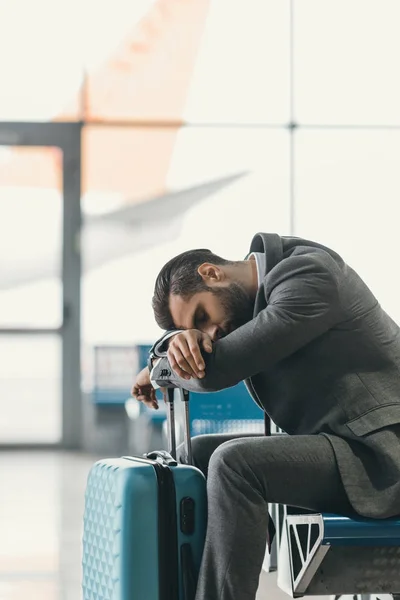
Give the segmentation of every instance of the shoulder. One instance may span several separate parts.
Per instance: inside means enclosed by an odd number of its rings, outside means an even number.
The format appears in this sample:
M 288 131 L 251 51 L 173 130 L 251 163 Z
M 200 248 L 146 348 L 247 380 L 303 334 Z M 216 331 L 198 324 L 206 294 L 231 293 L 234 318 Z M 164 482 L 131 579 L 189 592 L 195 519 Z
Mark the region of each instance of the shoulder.
M 280 261 L 264 278 L 264 289 L 267 302 L 274 293 L 285 290 L 292 293 L 304 291 L 309 295 L 334 294 L 339 287 L 342 276 L 342 269 L 333 256 L 323 249 L 298 246 L 290 255 Z

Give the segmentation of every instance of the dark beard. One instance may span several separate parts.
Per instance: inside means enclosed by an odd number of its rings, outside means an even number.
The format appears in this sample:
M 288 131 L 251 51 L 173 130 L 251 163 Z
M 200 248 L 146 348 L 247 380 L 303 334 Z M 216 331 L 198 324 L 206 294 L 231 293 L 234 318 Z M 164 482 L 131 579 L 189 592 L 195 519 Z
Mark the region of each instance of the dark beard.
M 210 290 L 215 295 L 218 297 L 226 313 L 225 322 L 223 326 L 223 335 L 226 335 L 249 321 L 253 318 L 254 302 L 243 286 L 238 283 L 234 282 L 227 287 L 214 288 Z

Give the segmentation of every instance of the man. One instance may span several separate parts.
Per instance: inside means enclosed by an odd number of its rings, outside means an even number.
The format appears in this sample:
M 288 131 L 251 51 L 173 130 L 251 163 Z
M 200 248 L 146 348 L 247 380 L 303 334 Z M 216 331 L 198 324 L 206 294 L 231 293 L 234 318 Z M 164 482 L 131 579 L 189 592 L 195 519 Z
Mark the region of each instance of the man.
M 162 328 L 172 330 L 156 346 L 152 379 L 160 385 L 165 378 L 190 390 L 207 392 L 229 387 L 244 379 L 253 398 L 288 435 L 231 439 L 221 436 L 200 436 L 192 441 L 195 462 L 208 476 L 209 523 L 196 600 L 251 600 L 255 598 L 265 547 L 268 518 L 268 502 L 280 503 L 316 511 L 384 518 L 400 514 L 400 331 L 359 276 L 331 249 L 304 239 L 259 233 L 254 237 L 246 261 L 230 262 L 203 250 L 189 251 L 168 262 L 157 277 L 153 302 L 155 317 Z M 150 371 L 146 369 L 139 374 L 132 393 L 139 400 L 156 407 L 155 393 L 150 382 Z

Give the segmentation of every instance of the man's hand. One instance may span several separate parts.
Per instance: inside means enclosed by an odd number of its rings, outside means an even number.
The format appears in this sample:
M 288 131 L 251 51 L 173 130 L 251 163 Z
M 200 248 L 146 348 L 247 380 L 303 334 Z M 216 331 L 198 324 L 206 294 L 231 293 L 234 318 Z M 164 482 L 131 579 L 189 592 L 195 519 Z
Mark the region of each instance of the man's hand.
M 137 375 L 136 380 L 131 391 L 132 396 L 143 403 L 150 408 L 158 409 L 158 403 L 156 398 L 155 391 L 151 384 L 150 379 L 150 373 L 148 367 L 146 367 Z
M 198 330 L 194 329 L 188 329 L 177 334 L 170 339 L 167 355 L 171 367 L 178 375 L 178 376 L 187 380 L 192 377 L 196 378 L 200 378 L 204 377 L 205 371 L 205 364 L 201 352 L 201 347 L 208 352 L 212 353 L 212 341 L 209 335 Z

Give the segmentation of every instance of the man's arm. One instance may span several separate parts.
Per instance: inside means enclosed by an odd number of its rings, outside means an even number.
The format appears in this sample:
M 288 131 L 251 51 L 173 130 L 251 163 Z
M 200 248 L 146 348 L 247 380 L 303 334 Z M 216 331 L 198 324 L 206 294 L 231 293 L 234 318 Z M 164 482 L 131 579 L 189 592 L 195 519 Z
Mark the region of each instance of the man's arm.
M 168 340 L 182 331 L 178 329 L 179 330 L 174 330 L 166 331 L 161 338 L 158 339 L 153 345 L 151 351 L 153 351 L 156 357 L 161 357 L 165 355 L 168 349 Z
M 193 377 L 203 378 L 205 365 L 201 351 L 202 348 L 207 352 L 212 352 L 212 341 L 209 335 L 196 329 L 189 329 L 177 332 L 173 338 L 169 338 L 168 348 L 165 355 L 168 359 L 170 365 L 177 375 L 186 379 Z M 153 373 L 153 367 L 160 357 L 157 357 L 153 351 L 154 345 L 149 354 L 148 369 Z
M 154 370 L 152 378 L 160 382 L 164 378 L 191 391 L 202 392 L 216 391 L 236 385 L 237 383 L 262 371 L 266 371 L 328 330 L 340 320 L 340 309 L 335 262 L 328 254 L 316 252 L 312 254 L 295 256 L 285 259 L 274 268 L 266 278 L 264 284 L 267 306 L 253 319 L 224 338 L 214 343 L 212 354 L 203 353 L 205 364 L 205 378 L 185 380 L 178 377 L 172 370 L 166 358 L 160 359 Z
M 170 339 L 175 336 L 183 330 L 171 330 L 165 332 L 162 337 L 157 340 L 150 349 L 148 357 L 148 361 L 147 365 L 150 372 L 152 371 L 153 365 L 157 362 L 155 360 L 165 356 L 166 358 Z

